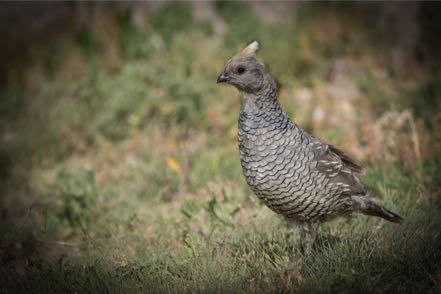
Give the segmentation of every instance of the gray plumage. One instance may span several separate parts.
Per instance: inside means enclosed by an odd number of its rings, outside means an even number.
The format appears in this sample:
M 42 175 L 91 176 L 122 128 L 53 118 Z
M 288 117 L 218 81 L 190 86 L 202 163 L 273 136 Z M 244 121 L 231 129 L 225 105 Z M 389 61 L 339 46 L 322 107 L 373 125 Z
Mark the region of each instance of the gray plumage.
M 363 169 L 343 152 L 334 146 L 323 142 L 306 132 L 290 120 L 277 100 L 277 89 L 274 81 L 262 63 L 256 59 L 255 54 L 258 47 L 258 42 L 254 42 L 228 61 L 223 72 L 218 78 L 218 82 L 226 82 L 235 86 L 242 93 L 243 99 L 240 112 L 238 138 L 241 164 L 246 181 L 259 199 L 271 209 L 291 220 L 305 224 L 309 230 L 309 242 L 314 241 L 318 224 L 338 216 L 350 215 L 355 212 L 370 215 L 378 216 L 393 222 L 400 222 L 403 218 L 385 208 L 369 196 L 357 176 Z

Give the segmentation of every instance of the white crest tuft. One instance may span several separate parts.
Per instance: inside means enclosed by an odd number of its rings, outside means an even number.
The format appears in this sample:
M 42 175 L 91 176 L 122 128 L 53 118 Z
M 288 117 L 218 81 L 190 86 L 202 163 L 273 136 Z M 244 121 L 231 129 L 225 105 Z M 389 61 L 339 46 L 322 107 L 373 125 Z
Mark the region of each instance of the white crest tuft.
M 244 57 L 253 56 L 259 48 L 259 43 L 256 41 L 254 41 L 251 43 L 245 48 L 240 52 L 240 56 L 241 55 Z
M 248 45 L 247 48 L 254 53 L 259 49 L 259 43 L 256 41 L 254 41 Z

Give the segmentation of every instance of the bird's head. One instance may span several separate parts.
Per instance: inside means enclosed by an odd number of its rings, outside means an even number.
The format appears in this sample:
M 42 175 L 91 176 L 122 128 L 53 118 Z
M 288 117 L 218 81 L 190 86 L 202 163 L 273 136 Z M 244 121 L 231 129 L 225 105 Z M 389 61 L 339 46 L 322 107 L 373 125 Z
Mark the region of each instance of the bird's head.
M 249 93 L 257 93 L 262 89 L 266 82 L 271 79 L 265 68 L 264 64 L 259 61 L 256 57 L 255 54 L 258 49 L 259 45 L 257 41 L 254 41 L 245 48 L 230 59 L 227 62 L 224 69 L 217 79 L 217 83 L 227 83 L 236 87 L 239 91 Z

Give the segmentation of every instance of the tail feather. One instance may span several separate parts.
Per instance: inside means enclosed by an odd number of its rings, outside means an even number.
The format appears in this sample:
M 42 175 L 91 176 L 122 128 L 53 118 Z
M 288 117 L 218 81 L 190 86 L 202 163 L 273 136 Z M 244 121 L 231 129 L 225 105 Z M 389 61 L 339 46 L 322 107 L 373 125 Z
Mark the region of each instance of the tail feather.
M 380 217 L 387 220 L 391 222 L 400 223 L 403 221 L 403 218 L 397 214 L 389 210 L 384 207 L 374 199 L 365 194 L 361 196 L 352 196 L 354 207 L 358 212 L 368 215 Z

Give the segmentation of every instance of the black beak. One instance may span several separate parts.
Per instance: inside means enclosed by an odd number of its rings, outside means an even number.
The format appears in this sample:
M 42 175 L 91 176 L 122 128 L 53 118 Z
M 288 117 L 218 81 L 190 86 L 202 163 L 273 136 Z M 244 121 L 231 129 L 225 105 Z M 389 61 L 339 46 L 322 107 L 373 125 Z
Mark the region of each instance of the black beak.
M 223 73 L 222 74 L 221 73 L 217 79 L 217 83 L 219 83 L 228 82 L 230 79 L 231 78 L 227 75 Z

